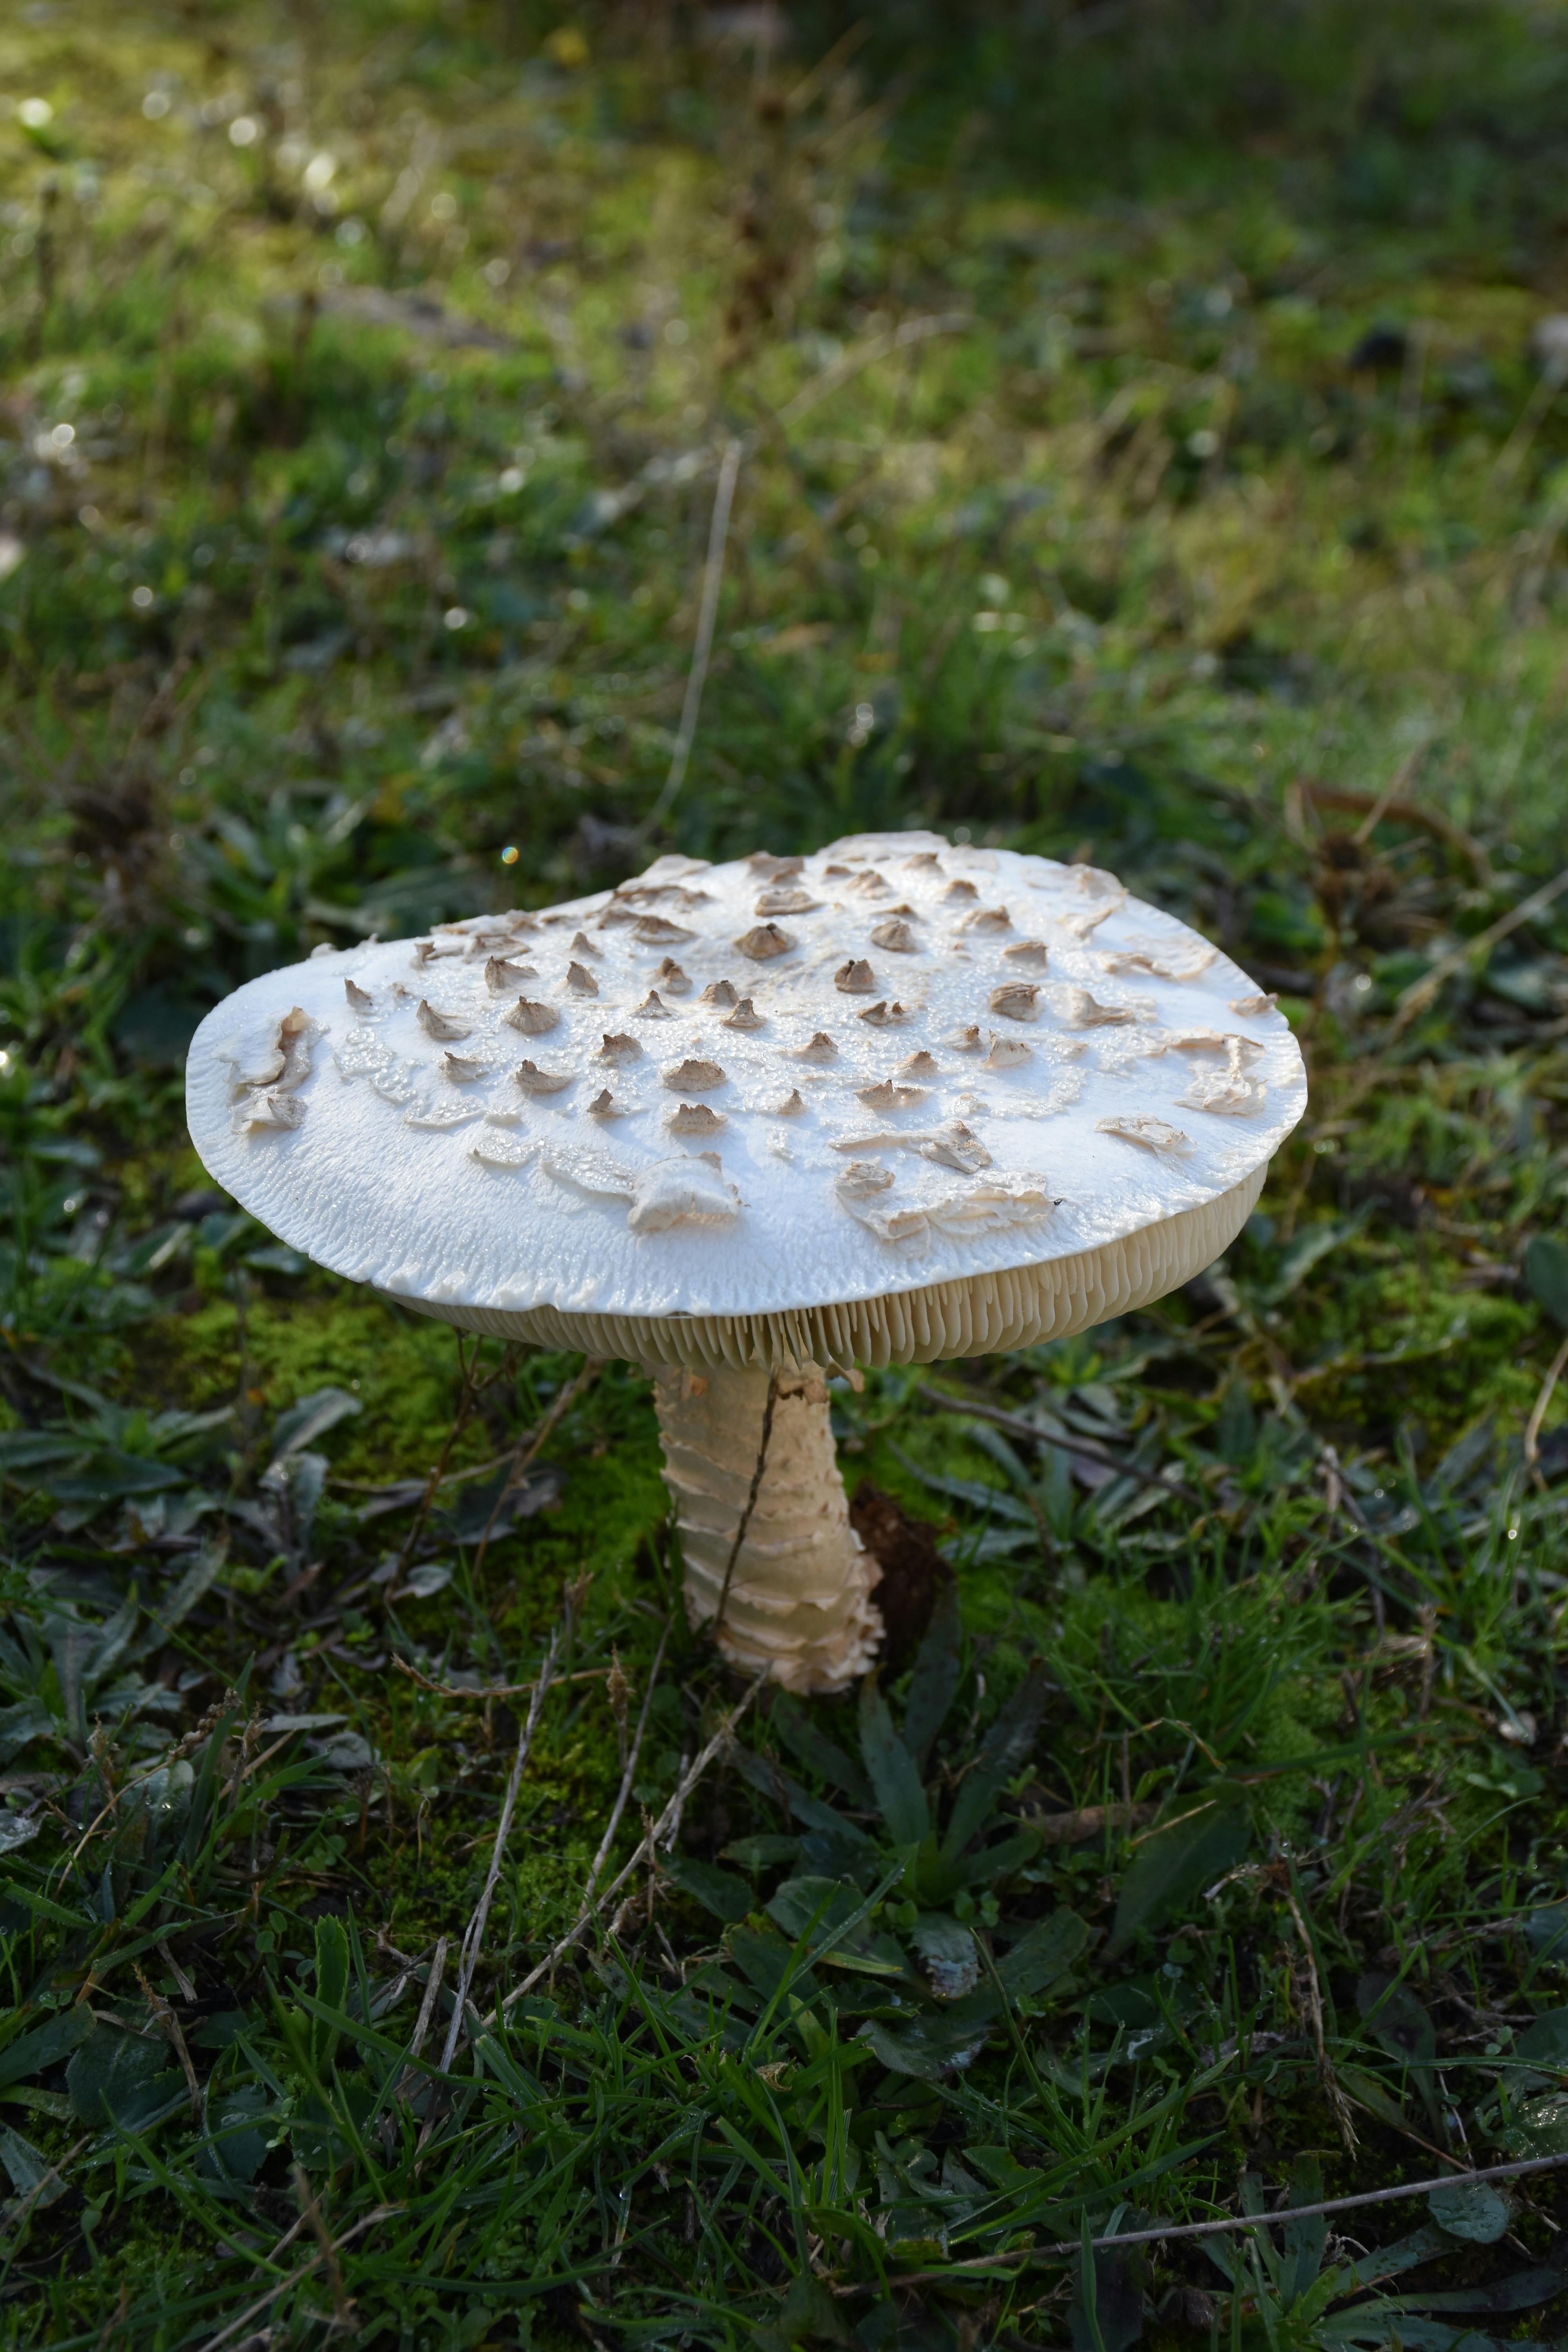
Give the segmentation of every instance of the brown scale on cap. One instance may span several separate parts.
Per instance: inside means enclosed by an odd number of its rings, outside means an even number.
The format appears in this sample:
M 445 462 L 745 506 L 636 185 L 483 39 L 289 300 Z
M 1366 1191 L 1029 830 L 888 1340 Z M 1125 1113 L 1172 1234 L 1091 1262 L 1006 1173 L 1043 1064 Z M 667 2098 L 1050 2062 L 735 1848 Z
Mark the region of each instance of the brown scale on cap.
M 858 874 L 849 885 L 850 891 L 858 896 L 869 898 L 884 897 L 888 894 L 889 887 L 880 874 L 871 869 L 868 869 Z
M 944 901 L 953 904 L 974 901 L 978 897 L 978 891 L 975 885 L 966 880 L 954 879 L 942 895 Z
M 909 923 L 903 919 L 892 919 L 879 923 L 870 933 L 871 943 L 880 949 L 898 953 L 914 953 L 919 951 L 919 944 Z
M 922 1078 L 937 1077 L 940 1074 L 939 1065 L 929 1052 L 921 1050 L 910 1056 L 900 1067 L 900 1075 Z
M 672 1091 L 684 1094 L 710 1092 L 728 1083 L 726 1074 L 721 1066 L 704 1059 L 687 1058 L 680 1065 L 663 1073 L 663 1084 Z
M 598 983 L 594 974 L 579 962 L 573 961 L 568 964 L 565 983 L 568 990 L 574 994 L 595 996 L 599 993 Z
M 587 1107 L 589 1115 L 600 1118 L 616 1118 L 624 1115 L 620 1105 L 616 1101 L 608 1088 L 605 1088 Z
M 490 993 L 499 995 L 507 993 L 525 982 L 538 977 L 534 968 L 527 964 L 511 961 L 503 957 L 492 956 L 487 961 L 485 967 L 486 984 Z
M 739 950 L 753 961 L 766 961 L 788 952 L 795 943 L 776 924 L 770 921 L 754 927 L 734 943 Z
M 818 909 L 822 904 L 804 889 L 784 887 L 765 889 L 755 902 L 754 912 L 760 917 L 771 917 L 782 915 L 799 915 Z
M 963 932 L 982 935 L 999 933 L 1012 929 L 1010 915 L 1005 908 L 977 910 L 966 918 L 961 927 Z
M 799 856 L 781 857 L 761 851 L 751 854 L 746 862 L 753 873 L 765 879 L 778 880 L 797 875 L 804 870 L 805 859 Z
M 1045 971 L 1048 962 L 1048 950 L 1045 944 L 1037 940 L 1026 940 L 1004 950 L 1004 961 L 1022 970 Z
M 1162 1155 L 1175 1154 L 1190 1148 L 1191 1139 L 1184 1132 L 1156 1118 L 1145 1116 L 1119 1116 L 1100 1119 L 1097 1124 L 1097 1132 L 1108 1134 Z
M 605 1033 L 602 1045 L 595 1058 L 615 1066 L 626 1066 L 642 1058 L 643 1048 L 636 1039 L 623 1033 Z
M 971 1024 L 961 1028 L 949 1042 L 952 1050 L 961 1053 L 972 1053 L 980 1051 L 982 1044 L 981 1033 L 977 1025 Z
M 660 916 L 647 915 L 639 919 L 635 927 L 635 935 L 641 943 L 651 945 L 671 945 L 694 937 L 695 933 L 689 928 L 674 923 Z
M 557 1025 L 562 1016 L 554 1006 L 521 997 L 504 1019 L 504 1024 L 529 1035 L 543 1034 Z
M 786 1100 L 779 1106 L 775 1115 L 781 1117 L 793 1117 L 804 1114 L 806 1107 L 800 1092 L 796 1089 L 792 1091 Z
M 352 978 L 344 977 L 344 987 L 346 1001 L 351 1011 L 361 1013 L 369 1011 L 374 1005 L 373 993 L 357 986 Z
M 667 1132 L 677 1135 L 710 1136 L 720 1131 L 726 1123 L 722 1116 L 705 1105 L 689 1105 L 682 1102 L 666 1121 Z
M 449 1082 L 459 1085 L 472 1082 L 489 1074 L 489 1066 L 482 1061 L 458 1056 L 448 1051 L 442 1058 L 442 1076 Z
M 737 993 L 731 982 L 722 979 L 709 984 L 703 991 L 700 1001 L 703 1003 L 713 1007 L 732 1008 L 737 1004 Z
M 1037 999 L 1040 992 L 1037 984 L 1026 982 L 1010 982 L 993 990 L 989 999 L 989 1010 L 1005 1018 L 1021 1022 L 1032 1022 L 1037 1018 Z
M 857 1017 L 875 1027 L 900 1025 L 912 1017 L 910 1012 L 895 1000 L 890 1005 L 883 1000 L 862 1010 Z
M 764 1016 L 756 1013 L 752 999 L 749 996 L 741 998 L 734 1010 L 721 1024 L 726 1028 L 740 1031 L 754 1031 L 765 1025 Z
M 469 1024 L 458 1018 L 443 1013 L 432 1007 L 426 1000 L 422 999 L 417 1009 L 416 1017 L 419 1025 L 426 1034 L 437 1041 L 457 1041 L 469 1034 Z
M 886 1080 L 858 1090 L 858 1099 L 869 1108 L 879 1110 L 900 1110 L 910 1108 L 926 1098 L 927 1089 L 912 1087 L 901 1087 Z
M 1022 1039 L 1002 1037 L 993 1033 L 989 1051 L 981 1067 L 994 1070 L 1001 1070 L 1017 1066 L 1032 1059 L 1033 1048 Z
M 515 1082 L 523 1092 L 531 1096 L 546 1096 L 560 1092 L 573 1083 L 573 1074 L 542 1070 L 531 1060 L 524 1060 L 513 1073 Z
M 941 871 L 940 859 L 938 853 L 916 853 L 903 861 L 904 870 L 915 870 L 927 872 Z
M 1228 1009 L 1233 1013 L 1245 1017 L 1257 1017 L 1277 1009 L 1279 998 L 1277 993 L 1260 993 L 1229 1001 Z
M 1077 1026 L 1127 1025 L 1136 1023 L 1138 1015 L 1128 1008 L 1108 1006 L 1098 1002 L 1087 989 L 1074 987 L 1068 992 L 1068 1019 Z
M 833 1039 L 827 1034 L 819 1031 L 814 1034 L 808 1043 L 795 1051 L 794 1058 L 816 1064 L 824 1064 L 837 1059 L 837 1049 Z
M 650 990 L 643 1003 L 635 1008 L 635 1017 L 657 1019 L 669 1019 L 675 1017 L 662 1002 L 657 990 Z
M 864 960 L 850 959 L 844 963 L 834 974 L 834 982 L 837 989 L 845 993 L 868 994 L 874 992 L 876 982 L 871 965 Z
M 692 983 L 687 974 L 671 958 L 665 957 L 655 975 L 656 982 L 664 993 L 679 997 L 690 993 Z
M 586 954 L 602 961 L 603 950 L 588 939 L 580 928 L 574 934 L 570 945 L 575 954 Z

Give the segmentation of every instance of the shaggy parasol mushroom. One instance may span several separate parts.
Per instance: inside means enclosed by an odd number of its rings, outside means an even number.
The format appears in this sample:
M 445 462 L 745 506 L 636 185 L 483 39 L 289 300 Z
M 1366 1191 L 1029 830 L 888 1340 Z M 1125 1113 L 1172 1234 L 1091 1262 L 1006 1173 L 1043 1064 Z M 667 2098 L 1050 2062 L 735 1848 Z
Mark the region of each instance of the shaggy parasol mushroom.
M 800 1691 L 838 1691 L 869 1664 L 880 1637 L 876 1565 L 852 1531 L 828 1423 L 827 1373 L 993 1351 L 1071 1332 L 1162 1296 L 1209 1264 L 1236 1236 L 1306 1097 L 1301 1056 L 1273 1001 L 1196 934 L 1099 871 L 910 834 L 848 838 L 805 860 L 760 856 L 720 866 L 667 856 L 631 883 L 556 908 L 442 925 L 427 939 L 327 951 L 248 983 L 202 1024 L 188 1062 L 189 1129 L 211 1174 L 279 1236 L 325 1266 L 467 1330 L 623 1357 L 650 1369 L 683 1541 L 688 1610 L 733 1661 Z

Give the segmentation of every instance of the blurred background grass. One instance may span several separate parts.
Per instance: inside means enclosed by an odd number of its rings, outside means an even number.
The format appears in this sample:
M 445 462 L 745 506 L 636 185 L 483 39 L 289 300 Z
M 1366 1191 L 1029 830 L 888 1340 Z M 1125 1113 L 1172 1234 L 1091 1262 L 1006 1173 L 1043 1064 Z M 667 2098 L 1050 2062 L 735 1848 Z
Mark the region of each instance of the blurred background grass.
M 1129 2347 L 1138 2335 L 1448 2347 L 1462 2326 L 1300 2301 L 1268 2267 L 1068 2273 L 1017 2253 L 1155 2195 L 1194 2213 L 1319 2147 L 1341 2188 L 1555 2146 L 1565 1821 L 1560 1783 L 1564 1131 L 1568 893 L 1560 898 L 1568 703 L 1568 19 L 1558 5 L 1141 4 L 610 9 L 461 5 L 129 7 L 40 0 L 0 24 L 0 1077 L 9 1222 L 0 1260 L 5 1936 L 5 2310 L 18 2343 L 291 2342 L 351 2305 L 367 2342 L 834 2341 Z M 1115 867 L 1279 990 L 1310 1063 L 1313 1108 L 1230 1259 L 1162 1308 L 1055 1349 L 836 1397 L 846 1467 L 931 1523 L 963 1601 L 964 1683 L 931 1769 L 940 1810 L 1035 1657 L 1052 1689 L 1005 1817 L 1063 1822 L 957 1911 L 1003 1945 L 1058 1913 L 1117 1954 L 1017 1995 L 1018 2062 L 901 2069 L 896 2035 L 926 1978 L 860 2031 L 842 1982 L 726 2051 L 678 1988 L 744 2004 L 749 1902 L 794 1934 L 800 1856 L 774 1757 L 883 1835 L 839 1711 L 766 1717 L 690 1808 L 642 1916 L 458 2073 L 403 2076 L 415 2003 L 478 1894 L 516 1730 L 504 1700 L 461 1696 L 526 1679 L 571 1577 L 579 1658 L 647 1682 L 673 1585 L 650 1411 L 629 1373 L 567 1391 L 576 1360 L 480 1355 L 315 1273 L 210 1188 L 183 1132 L 180 1065 L 195 1021 L 235 983 L 318 946 L 607 884 L 667 846 L 715 858 L 913 824 Z M 541 1729 L 479 1983 L 488 2002 L 571 1921 L 621 1775 L 626 1725 L 590 1690 Z M 633 1806 L 659 1811 L 734 1693 L 676 1617 Z M 514 1445 L 563 1408 L 485 1562 L 478 1542 Z M 1431 2291 L 1491 2293 L 1464 2235 L 1437 2235 Z M 1139 1843 L 1152 1819 L 1201 1822 L 1158 1888 Z M 682 751 L 705 580 L 720 590 L 700 709 Z M 1550 2188 L 1498 2222 L 1539 2254 L 1553 2230 Z M 1095 1456 L 1201 1488 L 1196 1517 Z M 174 2071 L 144 2078 L 105 2053 L 127 2030 Z M 921 1952 L 919 1886 L 876 1916 Z M 666 2146 L 691 2132 L 690 2202 Z

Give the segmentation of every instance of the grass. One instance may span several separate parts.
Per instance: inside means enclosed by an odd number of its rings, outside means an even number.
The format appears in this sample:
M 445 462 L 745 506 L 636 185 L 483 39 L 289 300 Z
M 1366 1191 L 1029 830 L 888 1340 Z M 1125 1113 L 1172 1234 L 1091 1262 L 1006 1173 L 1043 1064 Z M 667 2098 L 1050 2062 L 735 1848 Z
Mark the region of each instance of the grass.
M 710 18 L 442 4 L 125 11 L 76 0 L 0 26 L 0 733 L 3 737 L 0 1739 L 0 2340 L 21 2347 L 739 2345 L 1468 2352 L 1560 2329 L 1562 2174 L 1124 2252 L 1084 2242 L 1568 2151 L 1568 1788 L 1563 1765 L 1564 1402 L 1568 893 L 1528 908 L 1563 856 L 1568 410 L 1529 339 L 1561 302 L 1559 18 L 1505 6 L 1025 12 L 800 9 L 770 66 Z M 1228 1259 L 1169 1301 L 1066 1343 L 836 1387 L 842 1464 L 931 1527 L 954 1575 L 921 1652 L 838 1706 L 745 1692 L 685 1627 L 647 1396 L 629 1370 L 455 1339 L 311 1270 L 209 1187 L 182 1128 L 180 1064 L 194 1023 L 237 982 L 320 945 L 609 882 L 660 845 L 716 857 L 907 822 L 1106 865 L 1218 938 L 1283 1001 L 1310 1059 L 1313 1107 Z M 669 789 L 721 465 L 739 457 L 710 667 L 686 773 Z

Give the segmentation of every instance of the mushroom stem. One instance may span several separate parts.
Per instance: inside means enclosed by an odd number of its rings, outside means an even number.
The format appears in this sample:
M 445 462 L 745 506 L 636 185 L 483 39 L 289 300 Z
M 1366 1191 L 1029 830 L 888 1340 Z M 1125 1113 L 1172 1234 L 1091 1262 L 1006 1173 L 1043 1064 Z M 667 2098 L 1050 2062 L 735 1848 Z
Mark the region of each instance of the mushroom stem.
M 811 1365 L 776 1375 L 772 1424 L 758 1476 L 771 1377 L 765 1368 L 721 1368 L 699 1375 L 666 1367 L 651 1367 L 669 1486 L 681 1532 L 687 1612 L 694 1628 L 721 1617 L 716 1639 L 726 1660 L 752 1674 L 764 1665 L 785 1689 L 803 1694 L 839 1692 L 868 1668 L 883 1633 L 881 1616 L 869 1596 L 881 1572 L 849 1525 L 847 1500 L 835 1457 L 826 1377 Z

